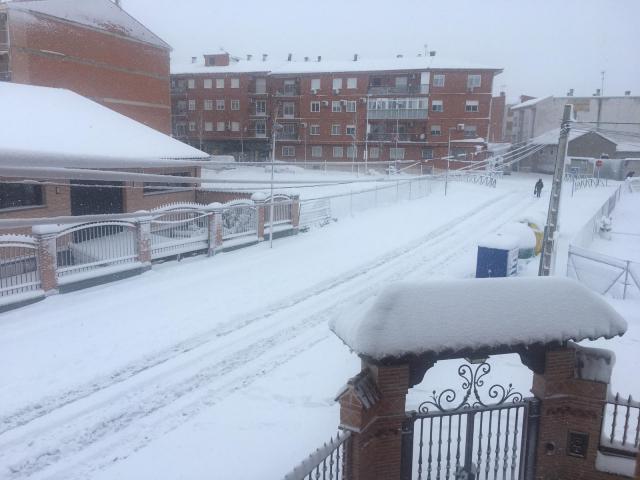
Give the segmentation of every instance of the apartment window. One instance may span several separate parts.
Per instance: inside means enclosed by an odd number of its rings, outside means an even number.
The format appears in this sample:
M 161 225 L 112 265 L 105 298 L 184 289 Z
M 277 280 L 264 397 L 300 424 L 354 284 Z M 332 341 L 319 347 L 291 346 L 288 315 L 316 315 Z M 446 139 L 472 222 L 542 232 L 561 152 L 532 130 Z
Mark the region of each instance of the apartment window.
M 342 88 L 342 78 L 334 78 L 332 82 L 332 86 L 333 90 L 338 90 Z
M 469 88 L 473 88 L 480 87 L 481 85 L 481 75 L 475 74 L 472 74 L 468 75 L 467 83 L 467 87 Z
M 295 115 L 295 104 L 292 102 L 284 102 L 283 105 L 283 114 L 284 118 L 293 118 Z
M 217 131 L 220 132 L 224 132 L 225 130 L 225 123 L 224 121 L 221 121 L 217 122 Z
M 322 146 L 312 146 L 311 149 L 311 156 L 315 158 L 321 158 L 323 154 L 322 151 Z
M 0 209 L 5 209 L 44 205 L 44 198 L 42 186 L 38 185 L 8 184 L 2 184 L 0 187 Z
M 333 157 L 336 158 L 341 158 L 344 156 L 344 152 L 343 147 L 339 146 L 334 146 L 333 149 Z
M 433 100 L 432 103 L 432 111 L 437 112 L 443 112 L 443 101 L 439 100 Z
M 213 123 L 211 122 L 205 122 L 204 126 L 205 131 L 209 132 L 213 131 Z
M 349 145 L 348 147 L 347 145 L 346 155 L 347 153 L 347 158 L 355 158 L 356 156 L 356 151 L 353 145 Z
M 294 80 L 285 80 L 283 84 L 284 92 L 285 95 L 290 96 L 295 95 L 297 94 L 296 81 Z
M 295 155 L 295 147 L 293 146 L 283 146 L 282 149 L 282 156 L 287 157 L 294 157 Z
M 262 100 L 258 100 L 260 101 L 256 101 L 256 115 L 265 115 L 266 113 L 266 101 Z
M 196 110 L 196 101 L 194 100 L 189 100 L 188 103 L 188 108 L 191 112 L 192 111 Z
M 357 87 L 357 78 L 348 78 L 347 81 L 347 89 L 356 89 Z
M 468 150 L 464 148 L 458 147 L 452 147 L 451 152 L 452 156 L 457 158 L 462 157 L 466 157 L 468 153 Z
M 355 125 L 347 125 L 346 128 L 346 134 L 349 135 L 355 135 L 356 133 L 356 129 Z
M 349 112 L 356 112 L 356 106 L 357 102 L 355 101 L 347 101 L 346 104 L 346 111 Z
M 378 147 L 371 147 L 369 150 L 369 158 L 374 159 L 376 159 L 380 157 L 380 148 Z
M 440 125 L 432 125 L 430 129 L 430 131 L 431 135 L 436 136 L 438 136 L 442 134 Z
M 342 110 L 341 101 L 332 101 L 332 112 L 341 112 Z
M 205 89 L 211 89 L 212 87 L 212 79 L 204 79 L 203 85 Z
M 179 112 L 184 112 L 187 108 L 187 101 L 183 100 L 181 100 L 177 102 L 177 108 Z
M 219 89 L 224 88 L 224 78 L 220 78 L 216 79 L 216 88 Z
M 239 132 L 240 130 L 240 124 L 241 123 L 233 121 L 235 122 L 231 122 L 231 131 L 235 132 Z
M 400 160 L 404 159 L 405 153 L 405 148 L 392 148 L 394 147 L 390 148 L 390 159 L 395 160 Z
M 331 129 L 331 135 L 341 135 L 341 125 L 339 124 L 332 124 Z
M 436 87 L 444 87 L 445 85 L 445 75 L 443 74 L 435 74 L 433 78 L 433 86 Z
M 433 148 L 429 147 L 422 149 L 422 159 L 428 160 L 433 159 Z
M 190 121 L 188 124 L 189 131 L 193 132 L 196 131 L 196 122 L 194 121 Z
M 309 129 L 310 135 L 320 135 L 320 125 L 310 125 L 310 131 Z
M 219 111 L 224 111 L 225 109 L 225 100 L 223 99 L 220 99 L 216 100 L 216 110 Z
M 195 79 L 188 79 L 187 84 L 189 89 L 194 89 L 195 87 Z
M 255 81 L 255 93 L 259 94 L 263 94 L 266 93 L 266 79 L 264 78 L 257 78 Z
M 312 79 L 311 82 L 311 90 L 314 90 L 319 91 L 321 87 L 321 79 Z
M 479 102 L 477 101 L 471 100 L 467 100 L 465 106 L 465 112 L 478 112 L 479 110 Z
M 262 137 L 266 136 L 266 122 L 262 121 L 259 121 L 255 122 L 255 133 L 256 137 Z
M 293 139 L 297 139 L 297 136 L 296 125 L 292 123 L 286 123 L 288 124 L 284 124 L 282 130 L 283 138 Z
M 230 81 L 230 87 L 233 88 L 239 88 L 240 84 L 240 80 L 237 78 L 231 78 Z
M 477 136 L 477 129 L 476 125 L 469 125 L 465 124 L 464 129 L 464 137 L 467 138 L 476 138 Z
M 213 100 L 204 100 L 204 110 L 213 110 Z
M 231 102 L 231 110 L 237 111 L 240 110 L 240 100 L 236 99 L 232 99 Z
M 312 101 L 310 107 L 310 111 L 314 113 L 320 112 L 320 106 L 321 106 L 319 101 Z

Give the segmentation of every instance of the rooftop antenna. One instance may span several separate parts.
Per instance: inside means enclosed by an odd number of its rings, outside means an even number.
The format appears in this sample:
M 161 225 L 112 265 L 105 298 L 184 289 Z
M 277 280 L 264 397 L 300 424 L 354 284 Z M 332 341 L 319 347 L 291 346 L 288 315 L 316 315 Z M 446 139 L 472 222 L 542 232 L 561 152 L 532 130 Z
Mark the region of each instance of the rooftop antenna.
M 606 71 L 604 70 L 602 71 L 601 72 L 601 88 L 600 90 L 601 96 L 604 96 L 604 89 L 605 75 Z

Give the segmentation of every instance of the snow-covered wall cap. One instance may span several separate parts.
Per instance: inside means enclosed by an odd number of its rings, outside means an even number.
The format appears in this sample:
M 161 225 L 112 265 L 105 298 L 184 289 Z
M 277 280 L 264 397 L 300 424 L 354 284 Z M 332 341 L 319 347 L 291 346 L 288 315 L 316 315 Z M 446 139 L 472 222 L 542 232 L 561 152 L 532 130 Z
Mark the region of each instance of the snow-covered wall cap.
M 504 250 L 510 250 L 515 249 L 519 247 L 519 241 L 518 237 L 512 234 L 500 233 L 496 233 L 485 237 L 478 243 L 478 246 L 486 248 Z
M 538 345 L 622 335 L 627 329 L 626 321 L 598 295 L 571 279 L 556 277 L 444 280 L 421 283 L 399 283 L 389 287 L 377 296 L 360 305 L 356 312 L 333 319 L 329 326 L 338 337 L 358 355 L 376 361 L 406 358 L 423 355 L 438 356 L 455 354 L 459 352 L 483 352 L 519 346 Z

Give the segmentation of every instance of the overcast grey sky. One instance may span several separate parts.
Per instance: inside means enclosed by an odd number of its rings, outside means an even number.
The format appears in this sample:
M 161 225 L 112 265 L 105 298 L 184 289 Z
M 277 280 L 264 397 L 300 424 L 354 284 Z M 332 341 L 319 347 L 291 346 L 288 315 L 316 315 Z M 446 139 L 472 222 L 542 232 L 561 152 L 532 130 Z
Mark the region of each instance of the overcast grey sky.
M 505 71 L 496 78 L 495 91 L 504 85 L 510 100 L 523 93 L 535 96 L 563 95 L 572 87 L 577 95 L 590 95 L 600 86 L 601 70 L 605 70 L 605 95 L 622 95 L 626 89 L 640 96 L 640 0 L 422 0 L 178 0 L 122 0 L 123 7 L 174 47 L 172 58 L 187 61 L 192 56 L 216 52 L 222 47 L 234 55 L 269 53 L 270 58 L 286 58 L 287 53 L 292 52 L 295 58 L 322 56 L 326 59 L 350 59 L 354 53 L 373 58 L 386 58 L 397 54 L 416 55 L 424 50 L 424 43 L 440 57 L 502 67 Z

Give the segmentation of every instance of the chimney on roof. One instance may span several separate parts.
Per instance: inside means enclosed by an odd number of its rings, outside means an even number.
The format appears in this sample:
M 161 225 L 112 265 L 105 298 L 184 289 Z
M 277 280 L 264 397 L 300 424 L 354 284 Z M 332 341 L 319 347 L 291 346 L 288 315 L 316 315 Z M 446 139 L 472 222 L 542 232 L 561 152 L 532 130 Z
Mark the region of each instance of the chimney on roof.
M 322 58 L 321 56 L 317 56 L 317 62 L 319 62 L 323 59 Z
M 249 61 L 251 61 L 252 57 L 252 54 L 247 54 L 246 56 L 246 60 Z
M 570 97 L 574 96 L 574 89 L 572 88 L 570 89 L 569 90 L 567 94 L 568 97 Z
M 288 59 L 286 60 L 290 62 L 292 59 L 292 53 L 289 53 L 287 58 Z
M 309 61 L 309 57 L 307 56 L 305 56 L 304 59 L 305 62 L 308 62 Z
M 596 92 L 592 95 L 595 96 L 600 96 L 601 94 L 601 89 L 596 89 Z
M 624 94 L 625 96 L 629 96 L 631 95 L 631 91 L 629 90 L 625 91 Z
M 356 54 L 358 53 L 354 54 L 353 59 L 354 63 L 356 61 L 358 61 L 358 54 Z
M 192 56 L 191 59 L 191 63 L 194 64 L 196 63 L 197 59 L 197 57 L 196 56 Z
M 263 52 L 262 56 L 262 60 L 263 62 L 267 60 L 268 54 L 264 54 Z
M 436 51 L 429 51 L 429 56 L 432 57 L 436 56 Z
M 398 54 L 397 53 L 396 58 L 403 58 L 403 55 L 402 54 Z

